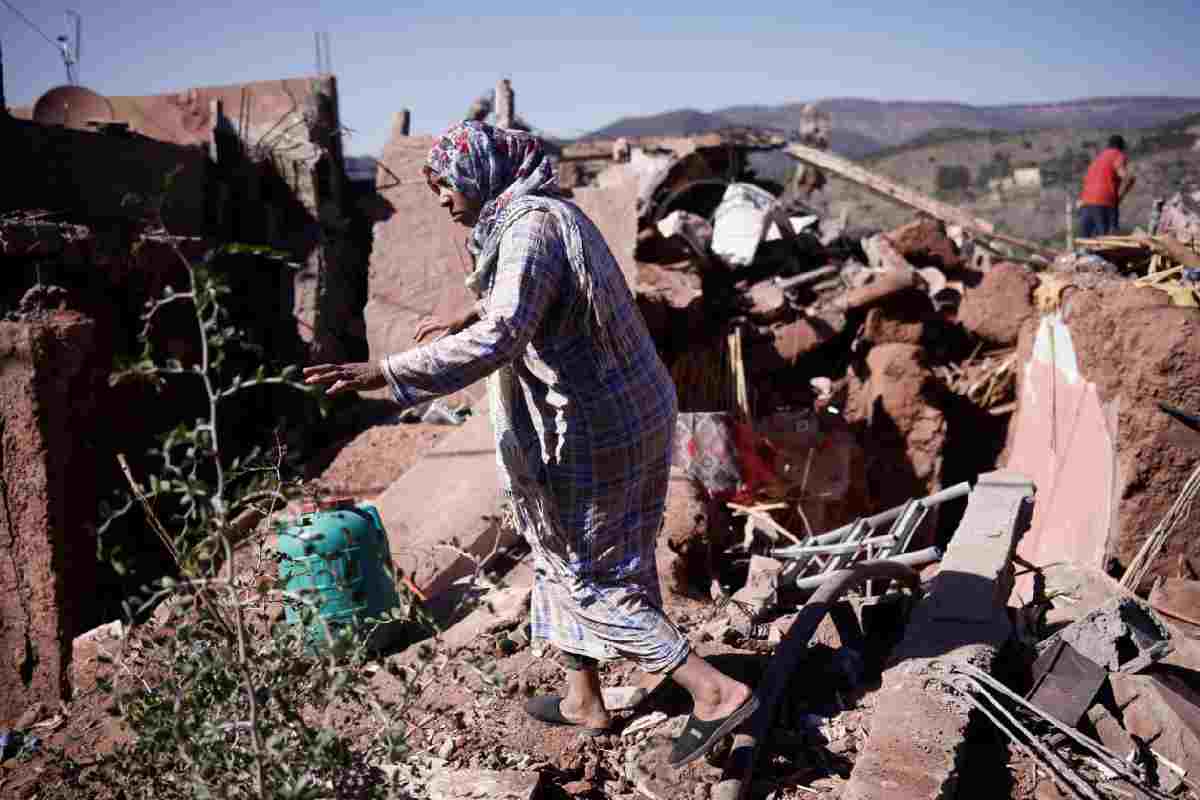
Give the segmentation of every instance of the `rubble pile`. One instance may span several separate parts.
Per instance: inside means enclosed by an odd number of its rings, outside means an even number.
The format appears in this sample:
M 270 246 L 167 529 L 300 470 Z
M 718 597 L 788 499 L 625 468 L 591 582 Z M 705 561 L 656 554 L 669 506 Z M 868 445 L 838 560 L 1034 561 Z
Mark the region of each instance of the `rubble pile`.
M 777 546 L 844 525 L 865 512 L 938 491 L 948 478 L 968 477 L 995 464 L 1001 445 L 982 448 L 945 466 L 955 425 L 985 426 L 1001 444 L 1015 397 L 1015 347 L 1021 325 L 1034 315 L 1032 270 L 1020 264 L 1000 262 L 984 273 L 973 268 L 974 243 L 960 232 L 925 214 L 891 232 L 850 232 L 846 220 L 820 216 L 790 189 L 777 196 L 755 182 L 718 179 L 701 151 L 660 164 L 642 192 L 636 248 L 637 296 L 650 329 L 676 381 L 681 413 L 676 463 L 678 469 L 660 562 L 673 590 L 720 595 L 717 585 L 731 577 L 714 574 L 712 564 L 733 546 L 752 547 L 755 529 Z M 937 515 L 913 544 L 932 544 Z

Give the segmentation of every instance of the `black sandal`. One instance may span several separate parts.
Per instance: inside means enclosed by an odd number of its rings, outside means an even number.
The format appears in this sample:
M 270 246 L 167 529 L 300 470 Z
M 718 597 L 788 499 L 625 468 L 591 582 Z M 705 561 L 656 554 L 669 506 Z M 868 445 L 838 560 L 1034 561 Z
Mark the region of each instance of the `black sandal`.
M 715 746 L 724 736 L 732 732 L 758 709 L 759 703 L 757 695 L 751 695 L 740 707 L 726 717 L 708 721 L 697 719 L 694 714 L 690 715 L 682 733 L 675 740 L 671 755 L 668 762 L 671 767 L 681 767 L 702 756 Z
M 593 737 L 606 735 L 610 733 L 610 728 L 595 728 L 587 727 L 575 721 L 568 719 L 562 714 L 560 706 L 563 698 L 557 695 L 532 697 L 525 705 L 525 710 L 528 715 L 537 720 L 551 725 L 572 726 L 579 727 L 582 735 Z

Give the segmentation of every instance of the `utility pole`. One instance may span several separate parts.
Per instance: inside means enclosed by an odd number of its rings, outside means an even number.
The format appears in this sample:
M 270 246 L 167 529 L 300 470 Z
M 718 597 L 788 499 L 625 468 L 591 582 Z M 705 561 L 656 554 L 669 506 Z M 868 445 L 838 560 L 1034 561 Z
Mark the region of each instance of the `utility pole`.
M 0 118 L 7 117 L 7 109 L 5 97 L 4 87 L 3 56 L 2 43 L 0 43 Z
M 75 10 L 65 10 L 64 15 L 68 32 L 57 37 L 57 41 L 67 74 L 67 83 L 71 85 L 79 85 L 79 67 L 81 43 L 81 15 Z M 71 31 L 72 27 L 74 28 L 72 38 Z

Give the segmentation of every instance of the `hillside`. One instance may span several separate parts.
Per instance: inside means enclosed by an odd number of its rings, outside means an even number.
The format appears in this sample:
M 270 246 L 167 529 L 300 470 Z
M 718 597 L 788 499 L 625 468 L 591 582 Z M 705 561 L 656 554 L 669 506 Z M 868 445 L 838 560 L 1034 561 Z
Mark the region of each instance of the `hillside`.
M 850 98 L 834 98 L 817 101 L 816 105 L 831 112 L 833 123 L 832 150 L 854 158 L 910 142 L 920 136 L 941 129 L 1014 132 L 1036 129 L 1137 129 L 1163 125 L 1184 115 L 1200 113 L 1200 98 L 1168 97 L 1127 97 L 1123 98 L 1094 98 L 1043 104 L 976 106 L 961 103 L 908 101 L 878 101 Z M 776 106 L 754 105 L 735 106 L 708 112 L 692 109 L 621 119 L 581 138 L 597 138 L 640 135 L 676 135 L 703 132 L 737 124 L 785 130 L 795 128 L 803 103 L 789 103 Z
M 1084 171 L 1093 156 L 1103 147 L 1112 128 L 1054 129 L 1013 133 L 954 130 L 927 132 L 920 141 L 869 156 L 864 162 L 873 170 L 919 190 L 965 208 L 1018 236 L 1064 246 L 1067 202 L 1076 198 Z M 1200 184 L 1200 114 L 1154 128 L 1125 132 L 1131 165 L 1138 179 L 1121 208 L 1121 226 L 1125 231 L 1147 226 L 1154 199 L 1170 196 L 1184 184 Z M 823 199 L 829 214 L 846 211 L 855 226 L 890 228 L 911 218 L 912 212 L 849 183 L 832 177 Z M 989 180 L 1011 175 L 1014 168 L 1037 165 L 1043 181 L 1042 187 L 989 189 Z

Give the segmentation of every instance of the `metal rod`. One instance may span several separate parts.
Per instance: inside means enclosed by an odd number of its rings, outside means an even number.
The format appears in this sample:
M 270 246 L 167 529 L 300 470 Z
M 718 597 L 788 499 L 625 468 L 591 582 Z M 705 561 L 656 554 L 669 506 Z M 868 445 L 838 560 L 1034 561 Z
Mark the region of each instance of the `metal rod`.
M 960 696 L 986 717 L 1003 733 L 1033 760 L 1037 761 L 1047 768 L 1055 784 L 1079 798 L 1087 800 L 1099 800 L 1085 783 L 1084 786 L 1087 792 L 1081 792 L 1067 776 L 1059 773 L 1059 769 L 1051 758 L 1058 759 L 1054 753 L 1046 749 L 1035 739 L 1027 733 L 1031 740 L 1029 744 L 1022 741 L 1015 731 L 1009 728 L 977 698 L 969 690 L 961 688 L 953 684 L 947 684 L 958 692 Z M 1062 762 L 1058 761 L 1072 778 L 1079 779 L 1077 775 Z M 1031 749 L 1030 744 L 1037 749 Z
M 935 545 L 922 550 L 892 558 L 862 563 L 885 563 L 896 564 L 915 569 L 940 561 L 943 556 L 943 551 Z M 839 572 L 832 572 L 798 578 L 795 584 L 796 588 L 802 590 L 813 589 L 823 585 Z
M 1077 788 L 1081 785 L 1083 794 L 1091 800 L 1100 800 L 1099 796 L 1093 790 L 1061 757 L 1050 748 L 1041 742 L 1015 715 L 1001 704 L 998 699 L 987 692 L 983 684 L 978 681 L 973 681 L 982 696 L 987 698 L 991 705 L 1021 733 L 1029 740 L 1030 744 L 1049 759 L 1054 766 L 1062 772 L 1064 777 L 1070 779 Z
M 862 540 L 856 543 L 845 542 L 825 545 L 803 545 L 795 546 L 789 549 L 798 556 L 820 554 L 831 554 L 852 553 L 869 546 L 896 545 L 896 538 L 889 534 L 879 536 Z
M 933 507 L 965 496 L 971 492 L 971 485 L 967 482 L 962 482 L 916 501 L 927 507 Z M 816 536 L 810 541 L 803 543 L 807 545 L 826 544 L 841 541 L 854 526 L 853 522 L 826 533 Z M 873 527 L 877 528 L 898 518 L 904 511 L 907 503 L 867 518 L 864 520 Z M 793 550 L 796 546 L 777 548 L 771 552 L 771 556 L 777 558 L 787 558 L 789 551 Z
M 951 671 L 956 671 L 973 678 L 1012 700 L 1042 719 L 1050 723 L 1078 744 L 1094 754 L 1111 769 L 1121 774 L 1132 777 L 1141 782 L 1145 780 L 1145 776 L 1112 751 L 1073 728 L 1060 722 L 1020 696 L 1010 690 L 1002 683 L 984 671 L 969 664 L 954 663 L 950 665 Z
M 929 507 L 917 501 L 911 501 L 889 531 L 897 540 L 895 547 L 887 556 L 895 556 L 903 554 L 908 548 L 914 535 L 920 528 L 929 513 Z
M 895 562 L 872 561 L 858 564 L 848 569 L 822 576 L 827 581 L 802 608 L 779 644 L 755 693 L 760 701 L 759 707 L 736 736 L 720 782 L 713 790 L 713 800 L 740 800 L 751 784 L 758 744 L 766 739 L 786 688 L 816 628 L 832 606 L 844 592 L 869 579 L 886 579 L 902 581 L 915 592 L 919 587 L 918 575 L 911 569 Z

